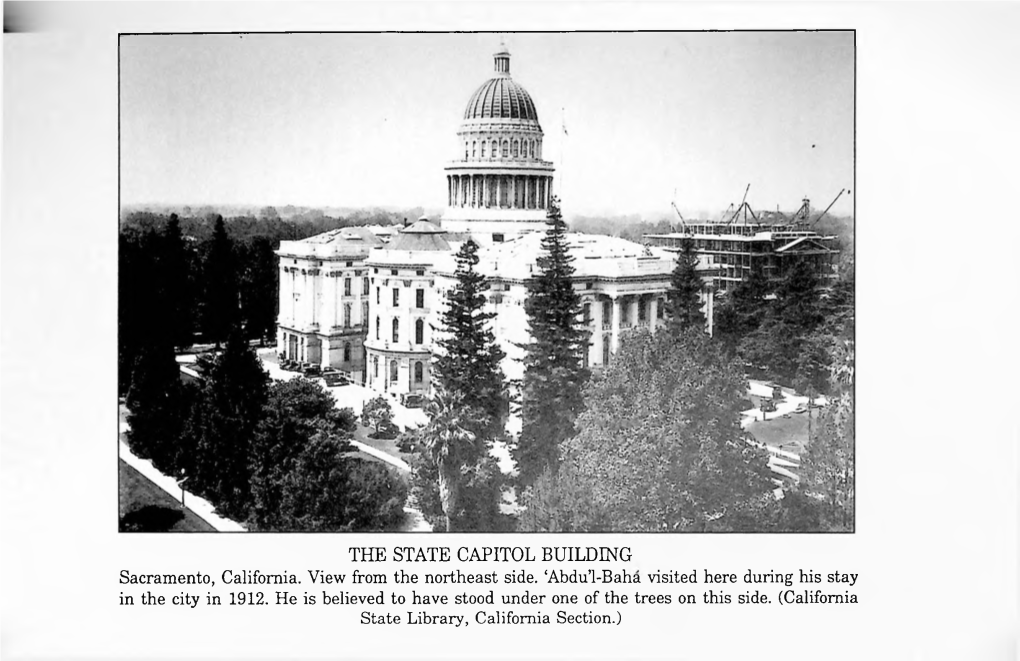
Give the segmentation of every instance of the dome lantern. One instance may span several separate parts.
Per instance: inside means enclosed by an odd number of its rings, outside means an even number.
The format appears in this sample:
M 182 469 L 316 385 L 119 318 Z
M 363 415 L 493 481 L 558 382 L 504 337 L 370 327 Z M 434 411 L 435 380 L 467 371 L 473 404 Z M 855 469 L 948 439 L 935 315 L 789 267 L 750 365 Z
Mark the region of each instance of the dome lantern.
M 502 43 L 500 49 L 494 55 L 495 71 L 497 75 L 504 76 L 510 76 L 510 53 Z

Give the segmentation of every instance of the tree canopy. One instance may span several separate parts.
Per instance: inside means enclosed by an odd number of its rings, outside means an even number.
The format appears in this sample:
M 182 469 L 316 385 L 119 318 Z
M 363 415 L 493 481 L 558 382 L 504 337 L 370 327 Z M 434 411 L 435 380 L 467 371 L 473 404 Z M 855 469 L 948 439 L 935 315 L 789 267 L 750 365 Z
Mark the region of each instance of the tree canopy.
M 681 334 L 635 332 L 626 338 L 612 363 L 592 379 L 585 391 L 585 406 L 577 421 L 577 435 L 563 443 L 559 475 L 547 475 L 525 499 L 526 506 L 537 511 L 522 517 L 523 529 L 645 531 L 704 531 L 753 529 L 758 510 L 769 506 L 772 486 L 765 452 L 746 442 L 738 420 L 747 387 L 741 372 L 701 330 L 689 329 Z

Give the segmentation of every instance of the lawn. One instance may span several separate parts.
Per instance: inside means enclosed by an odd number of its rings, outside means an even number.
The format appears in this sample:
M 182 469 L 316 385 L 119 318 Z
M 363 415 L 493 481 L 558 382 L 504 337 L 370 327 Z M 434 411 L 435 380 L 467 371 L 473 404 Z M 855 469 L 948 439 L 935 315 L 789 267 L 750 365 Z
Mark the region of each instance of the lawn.
M 807 444 L 808 434 L 808 417 L 806 413 L 791 413 L 788 418 L 782 416 L 770 417 L 765 421 L 755 421 L 750 424 L 747 429 L 757 441 L 796 453 L 801 453 Z M 816 423 L 821 412 L 821 408 L 814 408 L 811 413 L 813 424 Z M 812 429 L 817 430 L 816 426 Z
M 400 451 L 397 445 L 396 438 L 391 440 L 370 438 L 369 436 L 373 431 L 370 427 L 366 427 L 359 424 L 354 433 L 354 439 L 366 445 L 407 462 L 413 457 L 413 453 L 405 453 Z
M 169 532 L 215 532 L 214 528 L 188 509 L 181 512 L 180 501 L 164 491 L 122 460 L 119 460 L 119 488 L 120 516 L 138 512 L 147 507 L 145 520 Z

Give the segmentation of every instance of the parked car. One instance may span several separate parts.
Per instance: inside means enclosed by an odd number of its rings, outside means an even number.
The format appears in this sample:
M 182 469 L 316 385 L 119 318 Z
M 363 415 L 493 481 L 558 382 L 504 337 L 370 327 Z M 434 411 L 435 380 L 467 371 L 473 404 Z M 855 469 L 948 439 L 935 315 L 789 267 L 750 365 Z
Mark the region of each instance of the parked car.
M 313 364 L 306 364 L 303 368 L 302 373 L 306 376 L 310 376 L 314 377 L 320 375 L 322 370 L 321 366 Z
M 422 395 L 415 393 L 405 393 L 401 395 L 401 404 L 408 408 L 422 408 L 424 405 L 424 398 Z
M 322 376 L 327 386 L 332 387 L 346 385 L 350 382 L 343 373 L 335 370 L 329 372 L 324 371 Z

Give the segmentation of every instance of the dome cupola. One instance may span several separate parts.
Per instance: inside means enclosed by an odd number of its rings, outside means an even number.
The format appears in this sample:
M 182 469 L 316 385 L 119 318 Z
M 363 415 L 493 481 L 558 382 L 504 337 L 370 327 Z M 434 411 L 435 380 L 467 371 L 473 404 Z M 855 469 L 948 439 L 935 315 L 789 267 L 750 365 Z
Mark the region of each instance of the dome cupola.
M 510 54 L 504 46 L 494 54 L 495 76 L 481 85 L 470 98 L 464 114 L 464 120 L 481 119 L 518 119 L 539 122 L 534 103 L 526 90 L 512 79 L 510 73 Z

